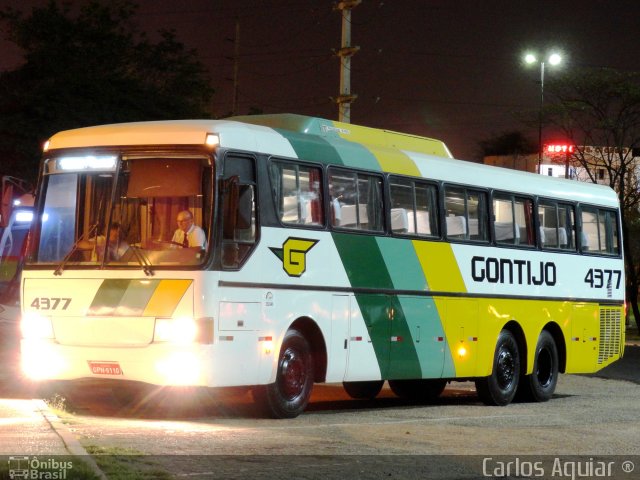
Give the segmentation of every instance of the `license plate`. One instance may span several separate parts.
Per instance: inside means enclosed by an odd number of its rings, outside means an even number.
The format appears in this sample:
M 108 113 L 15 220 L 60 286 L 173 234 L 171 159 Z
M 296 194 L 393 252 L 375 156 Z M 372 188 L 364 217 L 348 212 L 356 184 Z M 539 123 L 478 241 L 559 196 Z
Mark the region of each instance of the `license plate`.
M 88 363 L 93 374 L 98 375 L 123 375 L 123 372 L 118 362 L 105 362 L 103 361 L 99 362 L 93 361 L 89 361 Z

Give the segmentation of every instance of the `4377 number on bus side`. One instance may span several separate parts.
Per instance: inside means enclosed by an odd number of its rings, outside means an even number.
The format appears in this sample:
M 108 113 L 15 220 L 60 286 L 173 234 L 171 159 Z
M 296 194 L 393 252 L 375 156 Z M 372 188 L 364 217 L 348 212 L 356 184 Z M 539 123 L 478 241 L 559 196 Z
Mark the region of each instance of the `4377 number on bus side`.
M 588 270 L 583 282 L 588 283 L 591 288 L 605 288 L 603 287 L 619 289 L 622 275 L 620 270 L 600 269 L 592 268 Z M 614 281 L 615 279 L 615 287 L 613 287 Z

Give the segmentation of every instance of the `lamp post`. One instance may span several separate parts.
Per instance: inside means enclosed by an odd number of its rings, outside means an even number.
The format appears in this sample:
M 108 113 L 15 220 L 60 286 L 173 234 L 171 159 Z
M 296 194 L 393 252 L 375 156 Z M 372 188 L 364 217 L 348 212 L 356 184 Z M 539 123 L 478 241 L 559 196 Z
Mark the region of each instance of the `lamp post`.
M 538 173 L 541 174 L 541 168 L 543 152 L 542 134 L 543 124 L 544 85 L 545 58 L 539 59 L 537 55 L 533 53 L 527 53 L 524 58 L 525 63 L 531 65 L 539 62 L 540 66 L 540 95 L 539 118 L 539 127 L 538 138 L 539 142 L 538 161 Z M 554 66 L 560 64 L 562 61 L 562 57 L 557 53 L 550 53 L 546 59 L 550 65 Z

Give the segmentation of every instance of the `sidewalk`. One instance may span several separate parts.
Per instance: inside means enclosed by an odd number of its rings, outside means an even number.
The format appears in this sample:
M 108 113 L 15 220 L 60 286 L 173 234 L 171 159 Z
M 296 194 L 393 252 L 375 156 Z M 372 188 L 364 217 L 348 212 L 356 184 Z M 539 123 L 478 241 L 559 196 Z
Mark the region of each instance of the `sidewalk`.
M 21 382 L 19 374 L 19 348 L 17 326 L 0 318 L 0 455 L 65 455 L 74 454 L 68 447 L 68 443 L 74 444 L 71 440 L 66 441 L 54 428 L 54 422 L 59 422 L 56 416 L 51 414 L 44 401 L 37 399 L 33 399 L 33 393 L 26 385 Z
M 15 324 L 0 318 L 0 456 L 39 457 L 41 460 L 51 456 L 79 456 L 99 478 L 106 478 L 97 465 L 68 427 L 51 411 L 42 399 L 35 399 L 33 389 L 22 381 L 19 372 L 19 336 Z
M 4 399 L 0 400 L 0 455 L 18 455 L 22 456 L 41 455 L 85 455 L 84 449 L 75 452 L 74 444 L 78 442 L 73 438 L 64 438 L 64 434 L 58 433 L 68 431 L 64 425 L 53 425 L 60 420 L 50 413 L 44 401 L 33 399 Z

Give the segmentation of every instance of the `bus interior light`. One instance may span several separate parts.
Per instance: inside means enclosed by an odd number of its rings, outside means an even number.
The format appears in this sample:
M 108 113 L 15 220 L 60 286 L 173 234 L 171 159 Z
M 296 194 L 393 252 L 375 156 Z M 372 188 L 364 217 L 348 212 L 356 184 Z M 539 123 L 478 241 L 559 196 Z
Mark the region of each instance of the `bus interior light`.
M 33 212 L 29 211 L 18 211 L 16 214 L 15 218 L 16 222 L 20 222 L 27 223 L 31 222 L 33 219 Z

